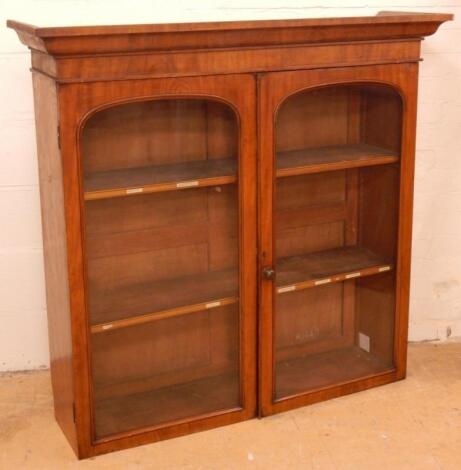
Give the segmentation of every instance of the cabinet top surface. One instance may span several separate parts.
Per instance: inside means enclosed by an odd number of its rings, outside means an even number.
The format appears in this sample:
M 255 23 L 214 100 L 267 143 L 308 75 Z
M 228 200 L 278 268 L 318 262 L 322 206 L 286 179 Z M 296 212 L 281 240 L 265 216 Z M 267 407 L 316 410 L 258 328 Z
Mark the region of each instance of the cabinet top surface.
M 38 38 L 50 38 L 84 36 L 153 34 L 199 32 L 223 32 L 238 31 L 301 28 L 314 28 L 351 27 L 355 26 L 359 28 L 376 25 L 386 25 L 425 23 L 435 23 L 439 24 L 453 19 L 453 14 L 435 13 L 422 13 L 391 11 L 383 11 L 374 16 L 315 18 L 289 19 L 279 20 L 222 21 L 218 22 L 172 23 L 148 24 L 116 25 L 74 26 L 50 27 L 41 27 L 13 20 L 7 20 L 7 26 L 20 32 L 32 35 Z
M 333 18 L 323 18 L 195 23 L 49 27 L 44 28 L 9 20 L 6 25 L 16 31 L 21 41 L 33 51 L 33 68 L 64 81 L 77 80 L 125 78 L 130 77 L 198 75 L 284 70 L 312 65 L 337 66 L 341 64 L 383 63 L 419 60 L 419 42 L 422 37 L 432 35 L 443 22 L 453 19 L 453 15 L 437 13 L 381 12 L 374 16 Z M 375 42 L 387 42 L 383 47 L 375 47 Z M 353 49 L 347 54 L 342 49 L 343 45 Z

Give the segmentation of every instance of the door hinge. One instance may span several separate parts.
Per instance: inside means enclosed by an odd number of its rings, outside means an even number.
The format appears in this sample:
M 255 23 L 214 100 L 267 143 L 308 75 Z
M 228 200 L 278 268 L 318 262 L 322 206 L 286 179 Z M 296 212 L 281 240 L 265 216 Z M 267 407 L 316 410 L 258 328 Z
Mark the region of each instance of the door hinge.
M 61 138 L 60 125 L 58 125 L 57 128 L 57 136 L 58 144 L 58 148 L 61 149 Z
M 73 422 L 76 423 L 76 412 L 75 401 L 74 403 L 73 401 L 72 406 Z

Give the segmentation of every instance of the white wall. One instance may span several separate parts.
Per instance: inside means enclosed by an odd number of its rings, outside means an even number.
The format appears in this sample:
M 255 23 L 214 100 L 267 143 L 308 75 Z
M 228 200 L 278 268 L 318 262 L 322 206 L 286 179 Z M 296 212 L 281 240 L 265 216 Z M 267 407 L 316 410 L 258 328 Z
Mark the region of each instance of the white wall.
M 57 25 L 164 22 L 305 17 L 314 16 L 348 16 L 373 14 L 382 9 L 393 10 L 451 12 L 458 16 L 455 22 L 444 25 L 435 36 L 424 41 L 420 83 L 415 208 L 413 272 L 412 277 L 410 340 L 447 339 L 447 328 L 451 328 L 452 336 L 461 336 L 461 0 L 332 0 L 256 0 L 184 1 L 80 0 L 0 0 L 0 297 L 0 370 L 30 369 L 48 365 L 47 330 L 37 169 L 34 130 L 29 53 L 19 42 L 14 32 L 3 27 L 7 17 L 44 26 Z

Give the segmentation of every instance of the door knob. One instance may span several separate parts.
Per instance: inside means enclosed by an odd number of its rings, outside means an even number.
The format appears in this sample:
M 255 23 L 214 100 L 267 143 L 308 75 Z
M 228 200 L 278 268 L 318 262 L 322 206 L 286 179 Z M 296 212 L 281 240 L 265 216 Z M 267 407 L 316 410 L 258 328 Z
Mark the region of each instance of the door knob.
M 275 270 L 271 267 L 264 267 L 262 271 L 263 277 L 268 280 L 273 280 L 275 277 Z

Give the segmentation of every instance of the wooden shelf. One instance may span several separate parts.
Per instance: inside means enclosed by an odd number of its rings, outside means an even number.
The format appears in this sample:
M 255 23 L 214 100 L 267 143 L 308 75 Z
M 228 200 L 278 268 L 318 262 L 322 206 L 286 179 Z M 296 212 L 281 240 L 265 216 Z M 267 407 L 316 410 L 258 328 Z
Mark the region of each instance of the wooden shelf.
M 237 179 L 236 167 L 236 159 L 212 159 L 173 164 L 120 169 L 93 173 L 85 176 L 85 200 L 90 200 L 110 198 L 134 195 L 142 193 L 150 193 L 198 187 L 202 187 L 235 183 Z
M 280 362 L 276 366 L 276 399 L 280 399 L 338 384 L 386 372 L 393 368 L 392 364 L 387 363 L 376 356 L 365 351 L 356 346 L 351 346 L 316 354 L 308 355 Z
M 277 153 L 277 177 L 290 176 L 345 169 L 387 164 L 396 162 L 400 159 L 397 154 L 389 150 L 378 147 L 365 144 L 354 144 L 303 149 Z
M 92 321 L 91 333 L 99 333 L 187 314 L 234 304 L 238 302 L 238 273 L 234 270 L 226 270 L 203 273 L 185 277 L 127 286 L 110 292 L 100 292 L 94 298 L 90 298 L 90 309 Z
M 240 404 L 239 378 L 237 373 L 222 375 L 204 378 L 185 383 L 160 388 L 147 392 L 121 396 L 96 402 L 95 409 L 96 436 L 98 439 L 115 434 L 178 420 L 182 420 L 221 411 L 239 408 Z
M 91 200 L 118 197 L 143 193 L 148 193 L 235 183 L 236 179 L 236 159 L 221 159 L 217 160 L 205 160 L 174 164 L 123 169 L 93 173 L 85 177 L 85 200 Z M 336 170 L 394 163 L 399 159 L 397 154 L 385 149 L 364 144 L 357 144 L 304 149 L 277 153 L 277 177 L 289 176 Z
M 238 302 L 238 283 L 236 271 L 228 270 L 227 271 L 209 272 L 186 277 L 128 286 L 114 291 L 99 293 L 97 298 L 90 299 L 90 308 L 92 320 L 91 333 L 100 333 L 154 321 L 234 304 Z M 285 258 L 278 260 L 276 290 L 280 294 L 381 273 L 392 270 L 393 266 L 366 248 L 358 247 L 344 247 L 300 256 Z
M 366 248 L 355 246 L 351 247 L 345 247 L 299 256 L 278 259 L 276 285 L 277 293 L 281 294 L 294 291 L 347 280 L 354 279 L 392 270 L 393 266 L 381 257 Z
M 85 177 L 85 200 L 101 199 L 148 193 L 235 183 L 236 179 L 236 159 L 221 159 L 217 160 L 205 160 L 174 164 L 122 169 L 93 173 Z M 399 160 L 398 155 L 388 150 L 364 144 L 323 147 L 282 152 L 277 153 L 277 177 L 305 174 L 394 163 Z

